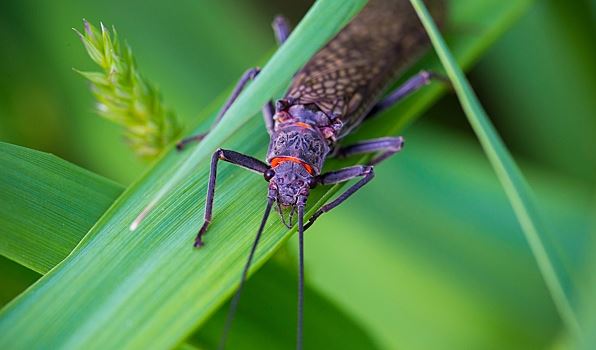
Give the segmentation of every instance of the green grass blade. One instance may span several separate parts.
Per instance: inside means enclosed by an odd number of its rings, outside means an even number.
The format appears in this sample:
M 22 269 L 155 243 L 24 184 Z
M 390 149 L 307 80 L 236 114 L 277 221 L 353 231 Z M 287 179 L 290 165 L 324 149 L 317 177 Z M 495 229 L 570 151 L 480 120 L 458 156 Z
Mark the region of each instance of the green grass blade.
M 213 313 L 235 287 L 263 209 L 267 189 L 262 178 L 229 165 L 222 166 L 218 179 L 218 194 L 215 205 L 215 219 L 206 238 L 207 245 L 199 251 L 192 249 L 192 242 L 197 229 L 201 225 L 210 151 L 218 145 L 255 155 L 263 155 L 266 150 L 267 140 L 260 118 L 249 118 L 282 82 L 290 78 L 295 67 L 289 66 L 284 69 L 260 76 L 238 102 L 237 112 L 230 110 L 224 130 L 214 130 L 207 142 L 197 147 L 192 154 L 170 152 L 157 161 L 152 169 L 122 195 L 92 229 L 90 237 L 83 240 L 70 256 L 0 313 L 0 345 L 28 347 L 42 346 L 51 347 L 173 347 Z M 312 29 L 296 30 L 292 38 L 300 44 L 284 46 L 280 51 L 291 50 L 276 55 L 269 66 L 280 70 L 284 59 L 292 60 L 306 52 L 314 52 L 319 44 L 311 40 L 319 35 L 332 35 L 326 23 L 339 21 L 335 16 L 339 13 L 332 2 L 319 2 L 316 8 L 319 13 L 310 16 Z M 504 11 L 494 11 L 495 21 L 460 42 L 459 56 L 469 58 L 494 38 L 493 25 L 503 27 L 503 21 L 519 10 L 520 2 L 512 4 L 495 0 L 485 2 Z M 262 265 L 291 234 L 278 220 L 270 220 L 255 258 L 255 269 Z M 177 177 L 191 168 L 195 170 L 171 191 L 137 231 L 129 233 L 128 226 L 145 205 Z M 404 118 L 411 119 L 438 96 L 435 90 L 431 96 L 424 92 L 411 99 L 409 107 L 399 108 Z M 469 0 L 458 5 L 460 24 L 473 22 L 475 13 L 460 11 L 477 2 Z M 313 194 L 311 211 L 321 204 L 321 197 L 331 195 L 338 187 L 326 191 L 322 187 Z M 377 132 L 399 125 L 400 121 L 380 118 L 388 123 L 379 127 Z
M 0 178 L 0 254 L 5 256 L 39 273 L 45 273 L 64 259 L 123 190 L 120 185 L 60 159 L 52 155 L 0 142 L 0 168 L 3 169 Z
M 29 242 L 47 236 L 46 232 L 52 232 L 52 244 L 36 245 L 34 254 L 18 255 L 18 263 L 28 266 L 43 266 L 37 272 L 44 274 L 66 257 L 102 213 L 101 209 L 117 199 L 123 187 L 54 156 L 33 150 L 0 142 L 0 167 L 8 169 L 10 173 L 0 178 L 0 189 L 12 189 L 10 193 L 20 193 L 6 198 L 13 208 L 25 208 L 35 212 L 35 216 L 27 214 L 28 221 L 23 220 L 23 210 L 2 211 L 3 228 L 15 222 L 20 223 L 20 235 L 2 236 L 3 246 L 10 240 L 13 255 L 30 249 Z M 278 258 L 247 284 L 247 292 L 243 298 L 247 306 L 242 306 L 237 316 L 237 323 L 230 347 L 237 349 L 251 349 L 258 344 L 265 345 L 269 343 L 271 348 L 290 347 L 294 341 L 289 334 L 295 327 L 295 318 L 292 312 L 295 308 L 295 270 L 281 264 Z M 306 311 L 314 317 L 306 328 L 311 342 L 329 347 L 335 344 L 345 349 L 375 348 L 375 344 L 357 324 L 320 295 L 307 286 L 306 292 L 309 302 Z M 0 296 L 0 305 L 6 304 L 35 281 L 40 275 L 4 258 L 0 258 L 1 283 L 3 287 Z M 223 307 L 207 327 L 191 337 L 193 343 L 209 349 L 216 348 L 227 309 Z M 74 211 L 69 207 L 50 205 L 55 203 L 68 204 L 77 203 L 80 188 L 71 184 L 86 185 L 85 204 L 89 209 L 85 211 Z M 64 226 L 64 216 L 79 224 Z M 37 198 L 36 207 L 30 208 L 29 198 Z M 66 185 L 73 191 L 58 191 Z M 278 313 L 270 313 L 270 309 L 276 309 Z M 269 309 L 262 308 L 262 304 L 267 304 Z M 20 184 L 9 180 L 19 179 Z
M 255 276 L 248 281 L 246 287 L 227 347 L 231 349 L 290 349 L 295 347 L 296 307 L 296 287 L 297 275 L 293 260 L 284 262 L 277 256 L 266 264 Z M 378 349 L 377 345 L 355 320 L 349 317 L 307 283 L 305 287 L 305 300 L 308 300 L 304 311 L 309 320 L 305 325 L 304 333 L 306 334 L 304 348 L 309 349 Z M 186 341 L 206 349 L 216 349 L 218 345 L 227 314 L 227 307 L 222 307 L 202 328 Z
M 548 240 L 546 229 L 540 221 L 532 199 L 532 194 L 523 176 L 489 120 L 463 73 L 456 62 L 424 5 L 421 0 L 411 0 L 429 35 L 436 51 L 451 81 L 466 115 L 497 175 L 508 197 L 548 287 L 557 308 L 569 331 L 580 337 L 581 330 L 571 303 L 569 293 L 565 290 L 563 282 L 568 279 L 562 267 L 555 266 L 556 258 L 553 251 L 548 251 L 544 242 Z

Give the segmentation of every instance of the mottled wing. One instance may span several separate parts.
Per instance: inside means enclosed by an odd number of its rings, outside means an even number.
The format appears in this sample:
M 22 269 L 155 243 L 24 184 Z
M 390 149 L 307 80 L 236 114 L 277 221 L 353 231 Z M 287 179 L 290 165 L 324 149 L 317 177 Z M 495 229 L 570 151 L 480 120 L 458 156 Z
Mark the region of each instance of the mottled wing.
M 387 86 L 396 79 L 396 74 L 422 53 L 429 42 L 425 32 L 408 0 L 371 0 L 361 12 L 331 41 L 312 58 L 296 76 L 287 95 L 300 104 L 314 104 L 331 118 L 339 118 L 344 125 L 336 137 L 341 138 L 359 124 Z M 432 10 L 436 10 L 440 4 L 430 3 Z

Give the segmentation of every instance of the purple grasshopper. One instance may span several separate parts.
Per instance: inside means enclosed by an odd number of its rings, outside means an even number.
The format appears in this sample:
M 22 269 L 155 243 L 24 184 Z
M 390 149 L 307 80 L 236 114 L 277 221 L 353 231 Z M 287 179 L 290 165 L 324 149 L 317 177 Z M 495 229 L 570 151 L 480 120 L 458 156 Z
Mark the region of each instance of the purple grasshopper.
M 374 166 L 402 149 L 404 141 L 402 137 L 386 137 L 344 146 L 337 143 L 362 123 L 430 82 L 435 75 L 423 70 L 383 98 L 382 94 L 407 66 L 423 53 L 428 46 L 428 39 L 424 30 L 408 0 L 371 0 L 359 14 L 297 73 L 285 97 L 274 104 L 269 102 L 263 109 L 265 124 L 271 139 L 266 162 L 231 150 L 218 149 L 212 157 L 203 224 L 195 240 L 196 248 L 204 245 L 203 237 L 213 219 L 213 207 L 218 161 L 223 160 L 261 174 L 269 184 L 266 209 L 243 272 L 240 286 L 232 302 L 221 345 L 223 347 L 252 259 L 268 216 L 275 202 L 284 225 L 292 228 L 294 214 L 298 216 L 299 252 L 299 279 L 297 348 L 302 348 L 303 300 L 303 233 L 321 215 L 338 206 L 374 178 Z M 322 207 L 304 224 L 304 212 L 310 190 L 318 185 L 330 185 L 345 182 L 356 178 L 360 179 L 339 196 Z M 367 164 L 322 173 L 323 164 L 328 157 L 345 157 L 368 153 L 375 154 Z M 253 67 L 244 74 L 213 124 L 218 123 L 247 83 L 257 75 L 259 70 Z M 277 17 L 273 24 L 277 40 L 281 45 L 289 35 L 289 27 L 283 18 Z M 440 22 L 443 12 L 442 1 L 426 1 L 434 18 Z M 202 140 L 204 133 L 182 140 L 177 146 L 180 151 L 190 142 Z

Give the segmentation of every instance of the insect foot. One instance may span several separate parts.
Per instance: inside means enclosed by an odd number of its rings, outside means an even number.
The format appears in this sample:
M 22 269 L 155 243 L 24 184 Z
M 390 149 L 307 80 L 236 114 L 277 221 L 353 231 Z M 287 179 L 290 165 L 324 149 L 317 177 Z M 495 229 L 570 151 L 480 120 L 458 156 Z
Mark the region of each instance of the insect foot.
M 200 229 L 195 239 L 194 246 L 196 248 L 201 248 L 205 244 L 203 241 L 202 236 L 204 235 L 207 230 L 208 226 L 210 222 L 206 220 Z

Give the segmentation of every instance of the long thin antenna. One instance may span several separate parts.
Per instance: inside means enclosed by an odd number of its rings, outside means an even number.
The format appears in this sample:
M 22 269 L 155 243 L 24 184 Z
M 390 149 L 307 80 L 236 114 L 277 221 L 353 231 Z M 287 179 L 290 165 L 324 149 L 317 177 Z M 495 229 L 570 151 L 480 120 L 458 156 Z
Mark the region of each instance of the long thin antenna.
M 296 346 L 297 350 L 301 350 L 303 341 L 303 321 L 304 289 L 304 250 L 303 246 L 304 226 L 304 206 L 298 206 L 298 223 L 299 245 L 299 272 L 298 295 L 298 305 L 297 328 L 297 341 Z
M 218 349 L 223 350 L 235 315 L 241 294 L 250 267 L 259 241 L 272 207 L 273 202 L 273 198 L 268 198 L 268 201 L 266 209 L 252 246 L 246 263 L 243 270 L 240 284 L 230 305 L 223 333 L 219 344 Z

